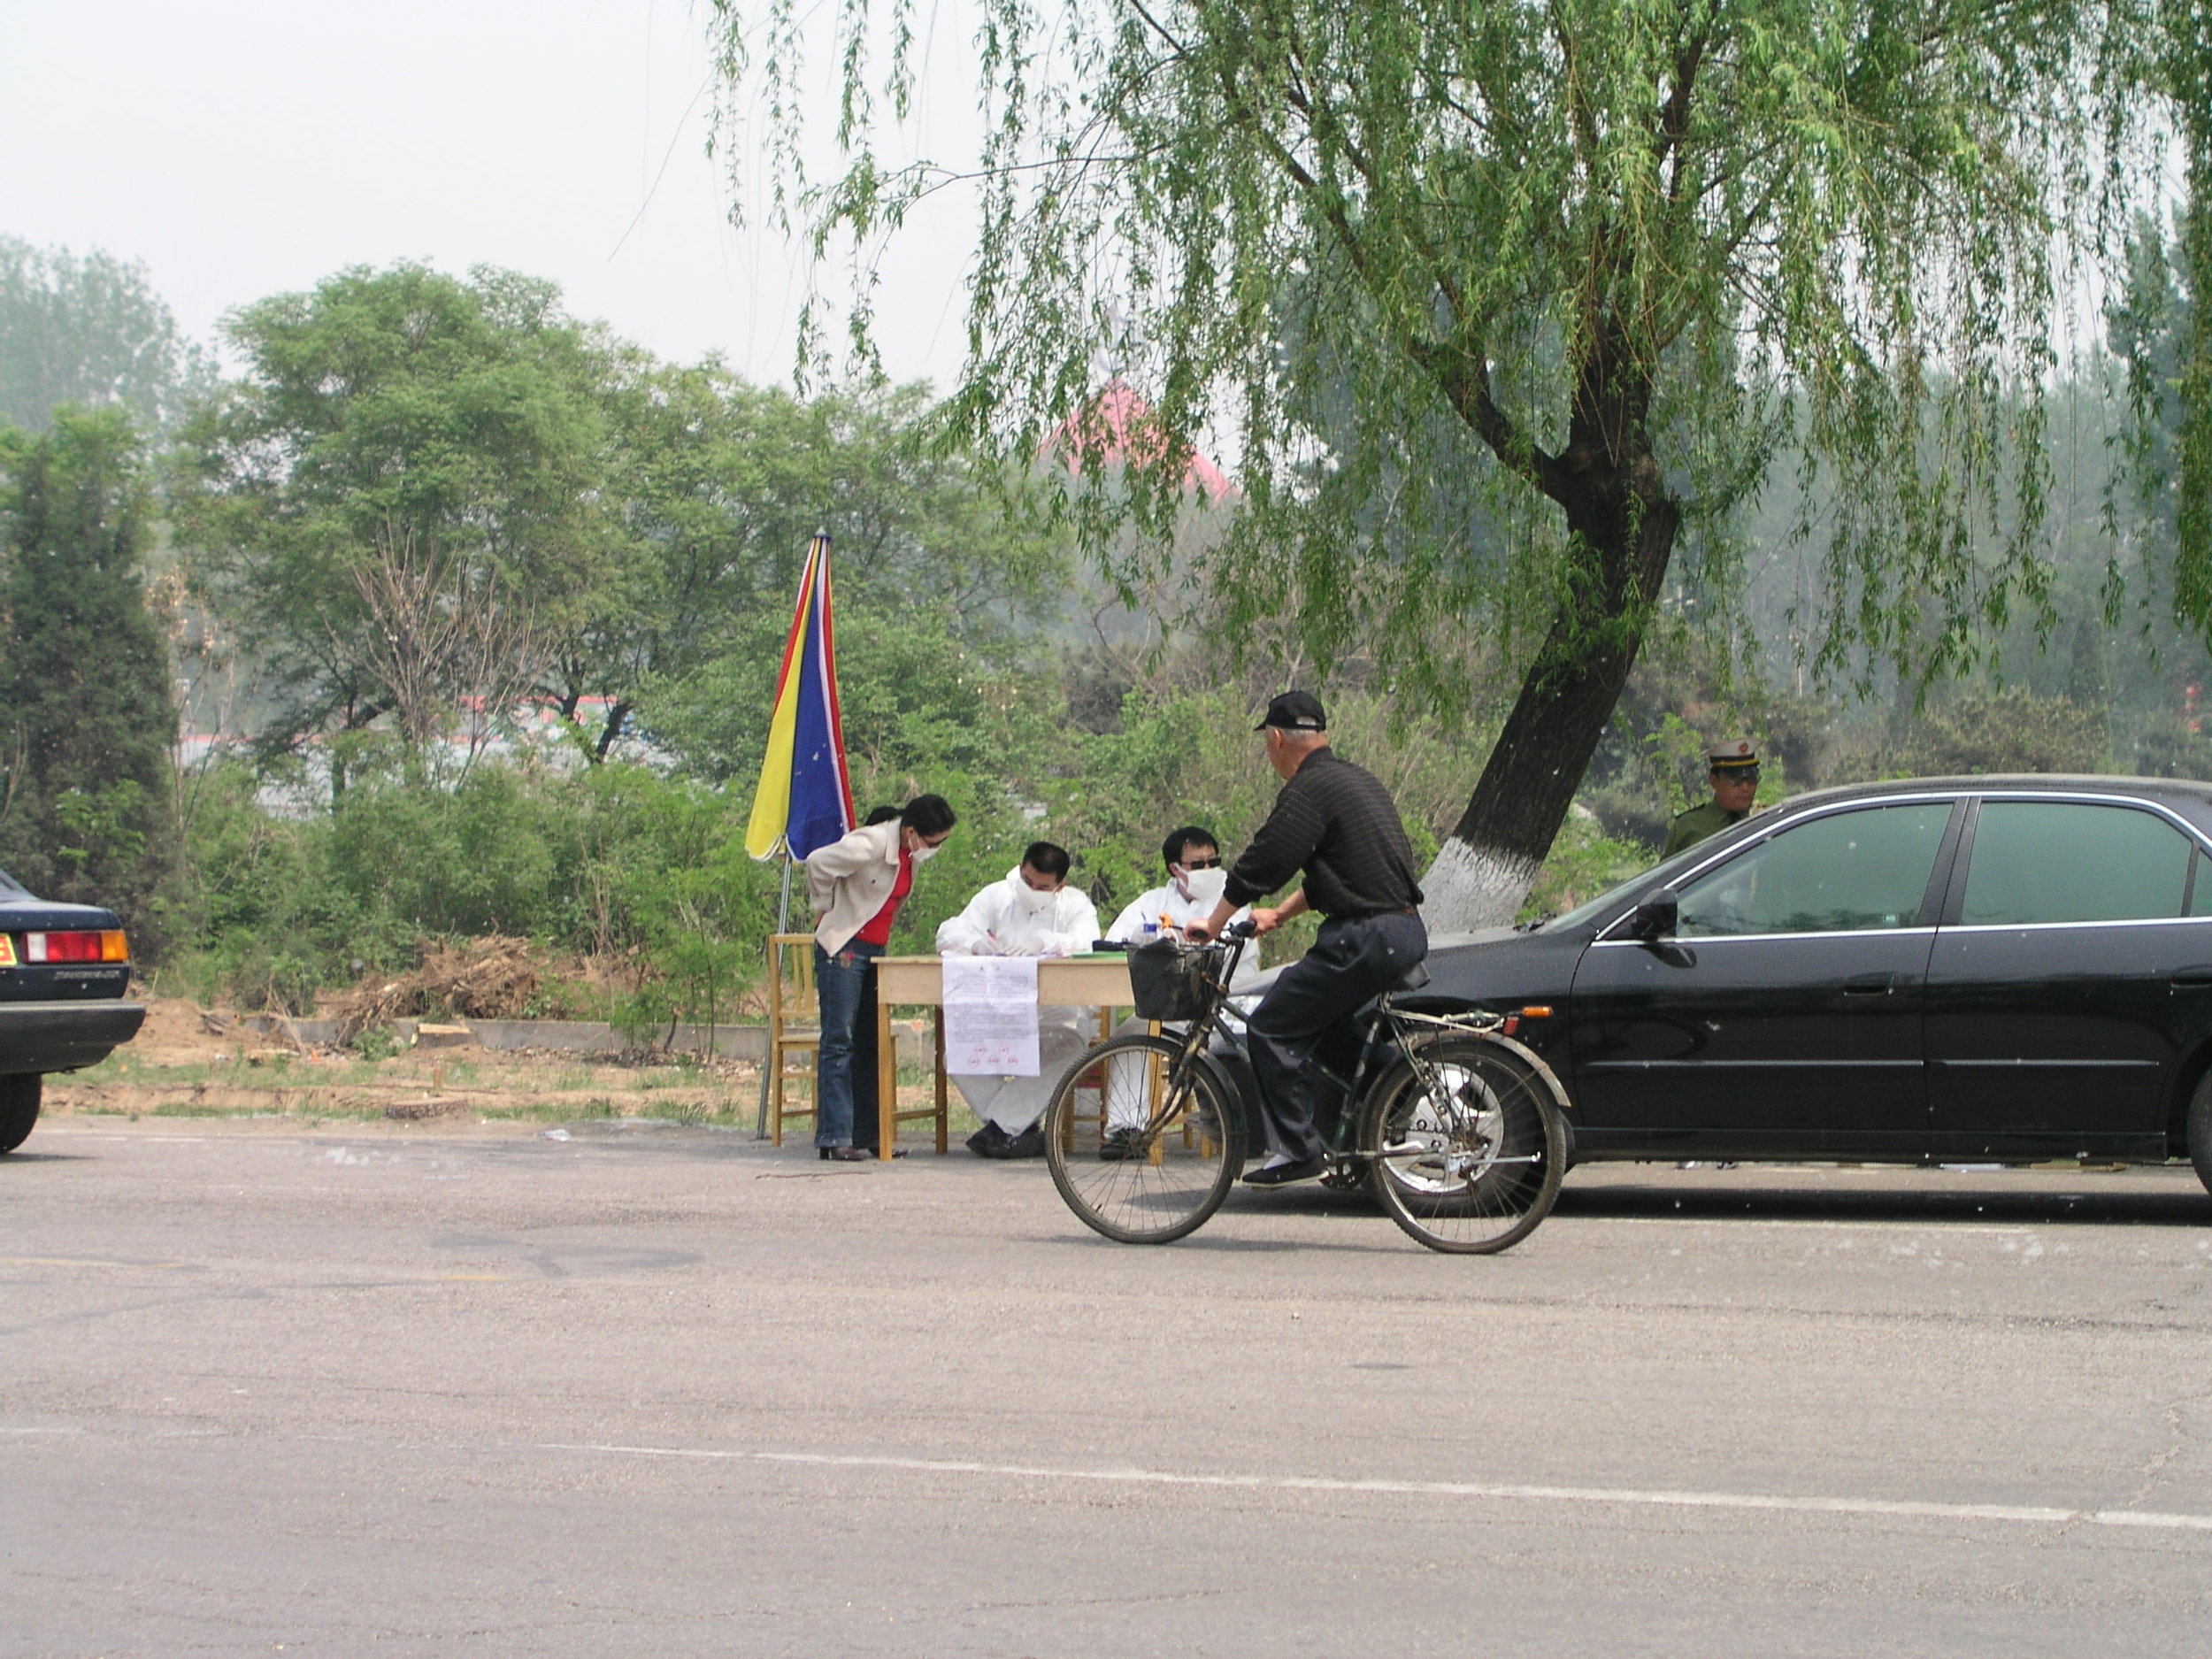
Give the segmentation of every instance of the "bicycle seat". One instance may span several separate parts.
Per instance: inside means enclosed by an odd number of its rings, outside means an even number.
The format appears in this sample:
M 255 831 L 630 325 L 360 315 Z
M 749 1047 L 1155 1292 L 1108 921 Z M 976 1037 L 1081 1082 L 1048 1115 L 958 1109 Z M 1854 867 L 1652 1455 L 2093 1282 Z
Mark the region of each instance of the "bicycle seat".
M 1390 988 L 1393 993 L 1407 993 L 1419 990 L 1429 983 L 1432 977 L 1424 962 L 1417 962 L 1406 971 Z

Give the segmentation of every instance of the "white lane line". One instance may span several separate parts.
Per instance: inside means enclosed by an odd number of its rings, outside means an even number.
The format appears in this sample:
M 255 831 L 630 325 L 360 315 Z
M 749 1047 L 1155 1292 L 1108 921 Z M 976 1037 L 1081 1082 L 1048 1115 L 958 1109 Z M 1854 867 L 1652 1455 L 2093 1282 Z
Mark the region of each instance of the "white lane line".
M 2212 1532 L 2212 1515 L 2121 1510 L 2076 1510 L 2063 1508 L 1686 1491 L 1444 1482 L 1295 1476 L 1181 1473 L 1148 1469 L 1085 1469 L 893 1456 L 546 1442 L 536 1449 L 647 1457 L 744 1462 L 1169 1486 L 1457 1497 L 1702 1509 L 1977 1520 L 2051 1525 L 2091 1525 Z

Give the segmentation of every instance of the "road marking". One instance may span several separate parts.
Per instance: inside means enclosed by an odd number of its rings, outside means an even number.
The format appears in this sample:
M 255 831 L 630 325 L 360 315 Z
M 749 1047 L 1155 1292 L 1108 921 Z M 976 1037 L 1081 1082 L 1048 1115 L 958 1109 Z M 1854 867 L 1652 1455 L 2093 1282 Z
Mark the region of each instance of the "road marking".
M 1658 1507 L 1990 1521 L 2047 1525 L 2089 1525 L 2212 1532 L 2212 1515 L 2124 1510 L 2077 1510 L 2064 1508 L 1729 1493 L 1270 1475 L 1202 1474 L 1143 1469 L 1087 1469 L 894 1456 L 594 1444 L 543 1443 L 537 1449 L 633 1456 L 890 1470 L 932 1473 L 1206 1488 L 1455 1497 Z
M 95 1267 L 110 1268 L 137 1268 L 171 1270 L 182 1270 L 191 1264 L 174 1262 L 137 1262 L 104 1259 L 73 1258 L 50 1258 L 0 1256 L 0 1265 L 10 1266 Z

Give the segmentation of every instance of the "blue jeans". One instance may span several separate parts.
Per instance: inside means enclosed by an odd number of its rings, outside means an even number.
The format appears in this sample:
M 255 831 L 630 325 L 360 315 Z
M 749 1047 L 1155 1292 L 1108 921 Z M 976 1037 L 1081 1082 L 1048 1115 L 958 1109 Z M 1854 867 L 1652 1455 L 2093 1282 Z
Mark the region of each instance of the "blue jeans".
M 854 941 L 833 957 L 815 945 L 815 965 L 820 1018 L 820 1041 L 817 1055 L 817 1147 L 841 1147 L 854 1145 L 856 1048 L 864 1046 L 872 1056 L 874 1042 L 859 1043 L 857 1027 L 862 1018 L 873 1018 L 872 1001 L 867 995 L 872 961 L 884 954 L 884 947 Z M 864 1092 L 872 1104 L 876 1093 L 872 1076 Z M 872 1122 L 864 1141 L 872 1145 L 876 1138 Z

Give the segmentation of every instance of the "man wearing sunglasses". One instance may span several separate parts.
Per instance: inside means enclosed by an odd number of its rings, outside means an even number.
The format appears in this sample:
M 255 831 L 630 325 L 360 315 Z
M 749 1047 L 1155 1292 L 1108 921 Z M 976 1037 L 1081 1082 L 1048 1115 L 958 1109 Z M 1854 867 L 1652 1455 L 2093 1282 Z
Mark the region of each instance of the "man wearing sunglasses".
M 1210 918 L 1225 888 L 1226 872 L 1213 832 L 1194 824 L 1171 831 L 1161 846 L 1169 882 L 1145 892 L 1122 910 L 1104 936 L 1109 941 L 1136 946 Z M 1118 1086 L 1109 1090 L 1112 1102 L 1107 1133 L 1098 1154 L 1102 1162 L 1120 1162 L 1140 1154 L 1142 1144 L 1141 1133 L 1146 1114 L 1142 1089 Z M 1245 951 L 1232 982 L 1233 990 L 1248 985 L 1262 971 L 1257 949 Z M 1133 1017 L 1119 1024 L 1116 1035 L 1150 1030 L 1149 1022 Z M 1232 919 L 1243 920 L 1249 915 L 1248 909 L 1239 909 Z
M 1140 943 L 1170 927 L 1179 928 L 1210 917 L 1225 886 L 1226 874 L 1214 833 L 1201 826 L 1187 826 L 1172 831 L 1164 841 L 1161 852 L 1169 879 L 1166 885 L 1146 891 L 1122 910 L 1103 937 L 1117 942 Z
M 1709 782 L 1714 798 L 1672 818 L 1662 856 L 1670 857 L 1742 820 L 1752 810 L 1760 777 L 1760 764 L 1755 748 L 1748 740 L 1735 740 L 1713 746 L 1708 752 Z

